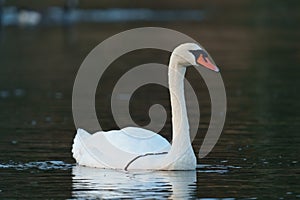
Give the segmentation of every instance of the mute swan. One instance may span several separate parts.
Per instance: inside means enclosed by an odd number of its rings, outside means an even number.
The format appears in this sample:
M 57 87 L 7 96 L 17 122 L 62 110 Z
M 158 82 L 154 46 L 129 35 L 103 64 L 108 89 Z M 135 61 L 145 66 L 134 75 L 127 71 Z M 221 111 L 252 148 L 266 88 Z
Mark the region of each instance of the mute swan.
M 196 44 L 192 43 L 185 43 L 176 47 L 171 55 L 168 72 L 172 117 L 172 126 L 173 138 L 172 145 L 165 139 L 159 135 L 149 130 L 135 127 L 128 127 L 120 130 L 104 131 L 97 132 L 92 135 L 82 129 L 78 129 L 74 141 L 72 150 L 73 156 L 79 165 L 101 168 L 122 169 L 169 170 L 195 170 L 196 166 L 196 158 L 191 145 L 188 120 L 184 94 L 184 76 L 186 71 L 186 67 L 192 65 L 205 67 L 218 73 L 219 69 L 210 59 L 206 51 Z

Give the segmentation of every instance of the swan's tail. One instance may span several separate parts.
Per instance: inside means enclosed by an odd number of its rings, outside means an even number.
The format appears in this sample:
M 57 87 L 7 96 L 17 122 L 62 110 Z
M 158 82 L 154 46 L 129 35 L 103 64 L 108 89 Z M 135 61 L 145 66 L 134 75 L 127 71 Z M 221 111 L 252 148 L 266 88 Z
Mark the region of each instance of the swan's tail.
M 75 135 L 74 142 L 72 148 L 73 158 L 76 160 L 77 164 L 85 166 L 94 167 L 105 167 L 105 165 L 104 165 L 96 159 L 95 152 L 97 149 L 98 148 L 94 148 L 90 143 L 93 135 L 82 129 L 78 129 L 77 132 L 76 137 Z M 100 157 L 101 154 L 98 152 Z
M 82 157 L 85 152 L 84 153 L 85 149 L 84 140 L 91 136 L 89 133 L 82 129 L 78 129 L 75 137 L 73 141 L 72 151 L 74 159 L 75 159 L 77 163 L 80 163 L 80 160 L 82 160 Z

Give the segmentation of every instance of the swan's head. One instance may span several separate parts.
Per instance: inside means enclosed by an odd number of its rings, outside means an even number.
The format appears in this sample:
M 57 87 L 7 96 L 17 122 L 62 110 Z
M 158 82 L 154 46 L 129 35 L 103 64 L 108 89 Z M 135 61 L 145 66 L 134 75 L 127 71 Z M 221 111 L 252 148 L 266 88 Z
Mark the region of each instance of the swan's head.
M 207 68 L 216 72 L 219 72 L 219 69 L 214 62 L 210 57 L 206 51 L 206 50 L 202 48 L 198 45 L 194 43 L 184 43 L 175 48 L 172 54 L 173 59 L 175 59 L 177 63 L 181 64 L 179 65 L 185 67 L 193 65 L 194 66 L 201 66 Z

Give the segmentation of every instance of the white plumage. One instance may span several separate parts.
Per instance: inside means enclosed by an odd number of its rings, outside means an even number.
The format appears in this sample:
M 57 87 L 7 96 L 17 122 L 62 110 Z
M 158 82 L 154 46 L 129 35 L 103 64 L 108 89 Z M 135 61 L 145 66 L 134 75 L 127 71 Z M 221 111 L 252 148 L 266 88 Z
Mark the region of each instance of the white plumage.
M 172 124 L 173 138 L 172 145 L 165 139 L 159 135 L 149 130 L 135 127 L 128 127 L 120 130 L 104 131 L 98 132 L 91 135 L 83 129 L 78 129 L 74 141 L 72 152 L 77 164 L 92 167 L 118 169 L 136 169 L 159 170 L 194 170 L 196 167 L 196 159 L 190 141 L 189 128 L 184 93 L 184 77 L 187 66 L 193 65 L 198 66 L 200 65 L 216 71 L 219 69 L 210 62 L 206 63 L 208 58 L 205 55 L 204 49 L 193 43 L 186 43 L 177 47 L 173 52 L 170 59 L 169 68 L 169 86 L 171 99 L 172 117 Z

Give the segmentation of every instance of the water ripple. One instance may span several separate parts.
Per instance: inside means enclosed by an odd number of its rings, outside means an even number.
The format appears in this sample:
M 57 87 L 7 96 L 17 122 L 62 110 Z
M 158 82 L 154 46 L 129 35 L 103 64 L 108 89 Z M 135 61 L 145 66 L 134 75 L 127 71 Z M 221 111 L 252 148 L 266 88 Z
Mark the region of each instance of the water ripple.
M 203 165 L 197 165 L 196 170 L 198 171 L 196 172 L 205 173 L 217 173 L 221 174 L 229 172 L 232 169 L 238 169 L 242 168 L 238 166 L 226 165 L 207 165 L 201 164 Z
M 69 164 L 62 161 L 40 161 L 36 162 L 20 163 L 15 163 L 11 161 L 12 162 L 10 162 L 6 164 L 5 163 L 0 164 L 0 169 L 9 169 L 24 170 L 31 169 L 48 170 L 67 170 L 72 168 L 73 166 L 73 164 Z

